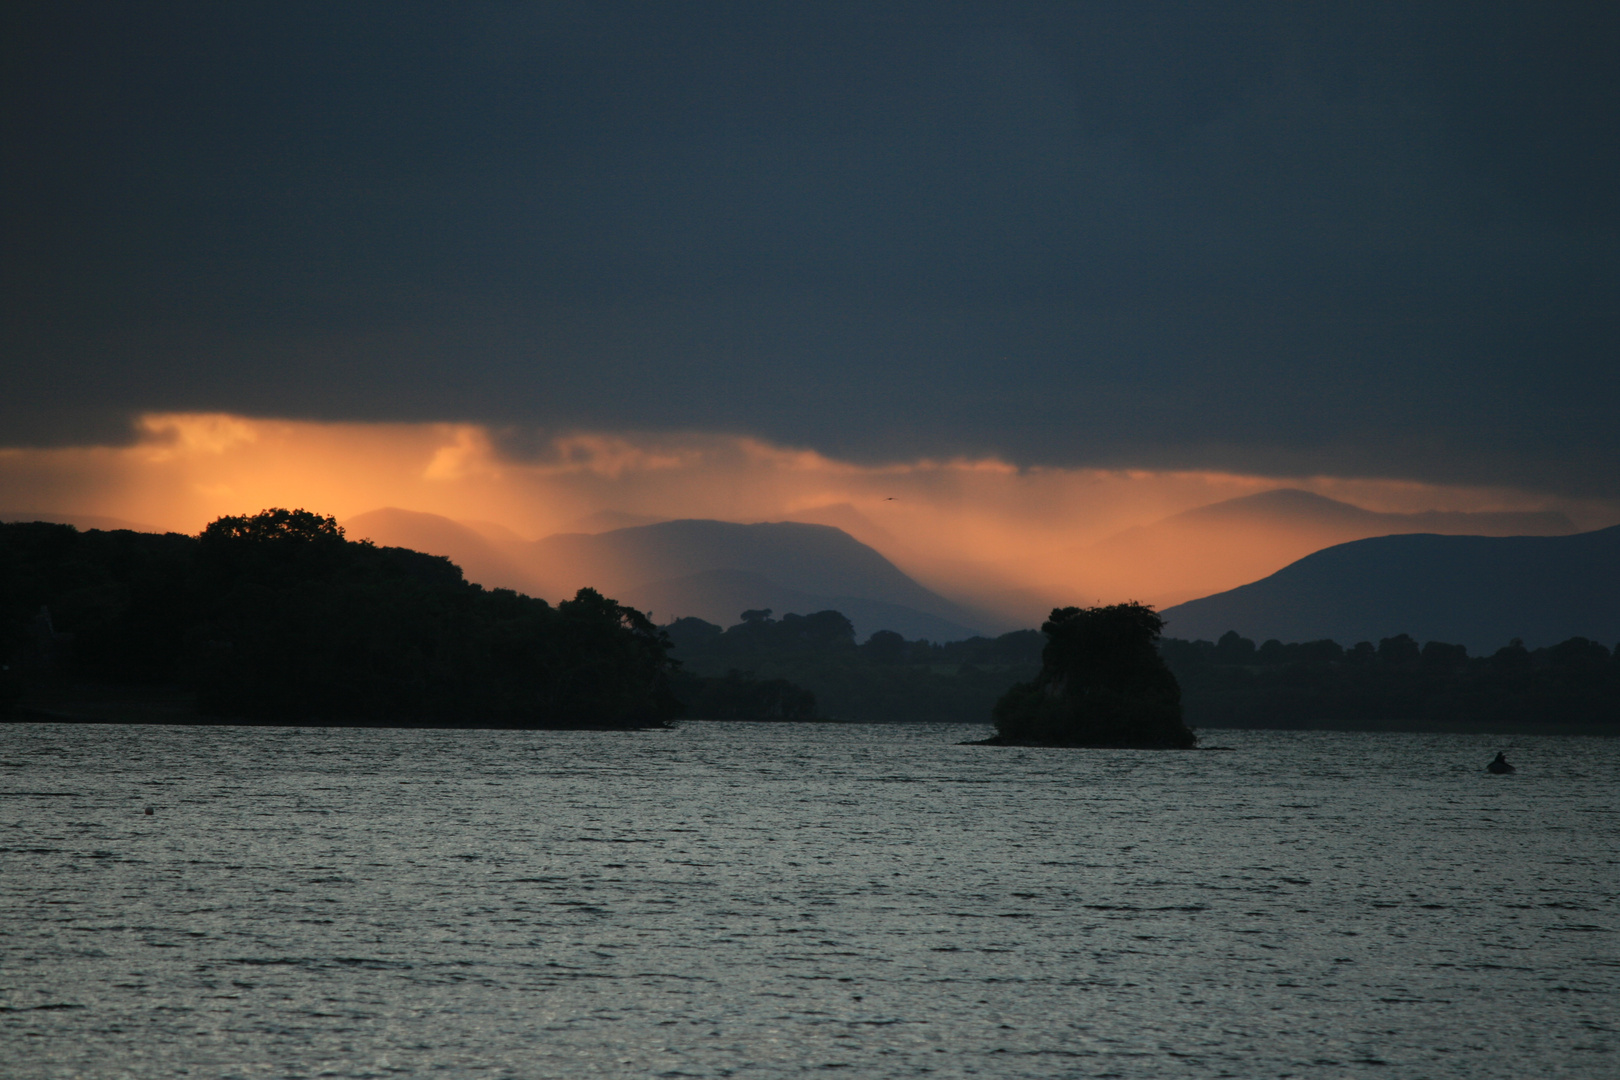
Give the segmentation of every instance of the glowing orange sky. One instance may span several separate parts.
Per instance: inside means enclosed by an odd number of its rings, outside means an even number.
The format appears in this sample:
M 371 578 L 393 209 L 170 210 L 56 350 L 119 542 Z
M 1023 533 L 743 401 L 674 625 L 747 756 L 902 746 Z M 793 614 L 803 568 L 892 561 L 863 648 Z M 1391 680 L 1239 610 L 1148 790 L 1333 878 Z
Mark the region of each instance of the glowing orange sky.
M 1089 600 L 1098 580 L 1073 558 L 1073 551 L 1129 526 L 1148 523 L 1196 506 L 1284 486 L 1301 488 L 1377 510 L 1562 509 L 1585 528 L 1611 524 L 1618 509 L 1503 489 L 1447 487 L 1379 479 L 1246 476 L 1212 472 L 1021 468 L 993 459 L 920 460 L 872 467 L 731 435 L 579 432 L 555 437 L 533 461 L 502 456 L 490 432 L 480 426 L 451 424 L 330 424 L 200 414 L 144 416 L 134 446 L 0 450 L 0 511 L 97 514 L 192 533 L 216 516 L 296 505 L 345 518 L 386 505 L 502 525 L 528 538 L 568 529 L 588 515 L 606 510 L 651 517 L 705 517 L 736 521 L 817 520 L 842 525 L 933 586 L 976 594 L 1019 588 Z

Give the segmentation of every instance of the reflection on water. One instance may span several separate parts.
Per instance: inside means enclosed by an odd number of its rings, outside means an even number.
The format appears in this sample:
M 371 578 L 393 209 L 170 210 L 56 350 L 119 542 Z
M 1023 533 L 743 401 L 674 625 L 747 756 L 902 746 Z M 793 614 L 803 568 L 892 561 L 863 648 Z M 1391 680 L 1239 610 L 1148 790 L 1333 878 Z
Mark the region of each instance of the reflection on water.
M 858 1076 L 1602 1076 L 1616 1071 L 1616 777 L 1620 746 L 1605 740 L 1218 732 L 1236 752 L 1057 751 L 956 746 L 973 728 L 697 724 L 645 733 L 132 728 L 10 725 L 0 731 L 0 1055 L 10 1076 L 785 1076 L 835 1070 Z M 1520 772 L 1493 778 L 1482 767 L 1504 745 Z

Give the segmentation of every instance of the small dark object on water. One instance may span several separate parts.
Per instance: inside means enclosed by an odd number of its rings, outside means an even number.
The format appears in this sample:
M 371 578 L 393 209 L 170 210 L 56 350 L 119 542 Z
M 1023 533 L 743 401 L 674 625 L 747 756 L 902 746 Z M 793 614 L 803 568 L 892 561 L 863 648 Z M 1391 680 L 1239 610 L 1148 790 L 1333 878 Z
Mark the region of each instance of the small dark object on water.
M 1505 756 L 1503 752 L 1499 752 L 1494 760 L 1487 765 L 1487 771 L 1494 774 L 1506 774 L 1515 772 L 1515 767 L 1506 761 Z
M 147 807 L 144 812 L 146 816 L 150 816 L 154 815 L 154 809 L 151 807 Z

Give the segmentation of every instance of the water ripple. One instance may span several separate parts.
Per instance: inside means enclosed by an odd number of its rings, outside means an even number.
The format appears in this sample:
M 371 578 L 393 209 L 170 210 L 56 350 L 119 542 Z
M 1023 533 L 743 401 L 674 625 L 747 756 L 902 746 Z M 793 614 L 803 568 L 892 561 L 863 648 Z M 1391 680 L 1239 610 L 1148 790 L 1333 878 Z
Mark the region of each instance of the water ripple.
M 958 728 L 689 724 L 673 732 L 589 733 L 137 728 L 7 725 L 0 733 L 8 789 L 0 797 L 0 1047 L 7 1077 L 558 1076 L 1184 1076 L 1589 1077 L 1620 1072 L 1613 1002 L 1620 987 L 1615 878 L 1620 822 L 1612 797 L 1620 747 L 1604 740 L 1515 738 L 1513 778 L 1489 778 L 1480 768 L 1500 747 L 1484 737 L 1223 731 L 1228 755 L 962 747 Z

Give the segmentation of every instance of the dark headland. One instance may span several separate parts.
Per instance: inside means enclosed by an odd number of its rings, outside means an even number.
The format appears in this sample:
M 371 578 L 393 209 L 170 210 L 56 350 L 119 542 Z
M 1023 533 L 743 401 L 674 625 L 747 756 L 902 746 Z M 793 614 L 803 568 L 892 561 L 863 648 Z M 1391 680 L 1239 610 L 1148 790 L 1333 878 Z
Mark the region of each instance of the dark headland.
M 347 539 L 334 519 L 302 510 L 273 509 L 252 516 L 218 518 L 198 536 L 90 530 L 38 522 L 0 525 L 0 713 L 18 719 L 191 723 L 625 729 L 663 727 L 679 713 L 667 636 L 642 613 L 587 588 L 559 603 L 469 583 L 449 559 Z

